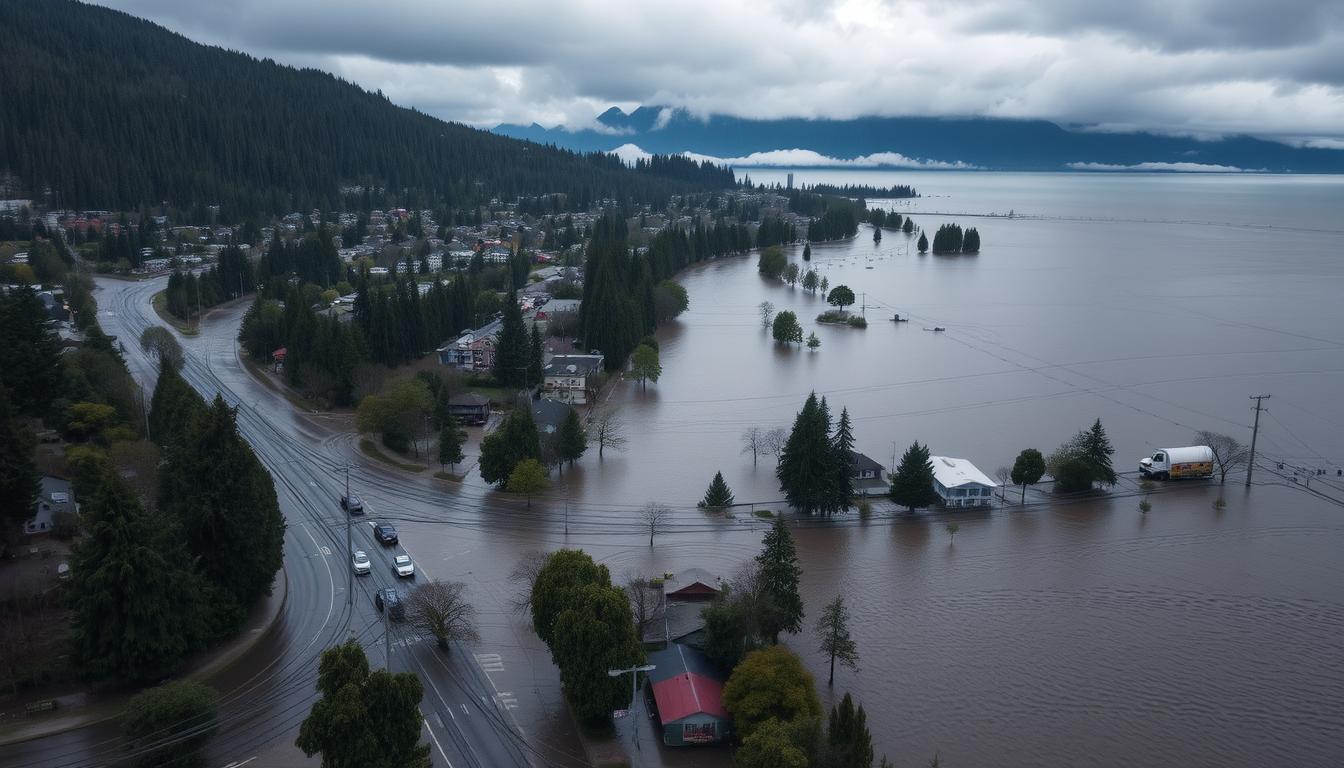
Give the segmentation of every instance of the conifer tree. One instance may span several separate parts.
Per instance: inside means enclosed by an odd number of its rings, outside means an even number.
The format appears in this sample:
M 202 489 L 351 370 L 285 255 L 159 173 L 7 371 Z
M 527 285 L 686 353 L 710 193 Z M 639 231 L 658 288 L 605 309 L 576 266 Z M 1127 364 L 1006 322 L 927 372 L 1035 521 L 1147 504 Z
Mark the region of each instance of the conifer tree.
M 24 286 L 0 294 L 0 385 L 8 389 L 15 413 L 37 416 L 45 415 L 52 402 L 61 393 L 58 340 L 48 326 L 46 310 L 32 287 Z
M 924 232 L 921 230 L 917 243 L 918 252 L 922 254 L 927 252 L 929 246 L 929 242 Z
M 849 626 L 850 614 L 842 596 L 838 595 L 835 599 L 825 607 L 816 624 L 816 632 L 820 639 L 820 650 L 829 657 L 830 665 L 828 685 L 833 684 L 835 663 L 838 660 L 853 670 L 857 670 L 858 656 L 856 645 L 851 636 Z
M 827 741 L 828 760 L 825 764 L 831 768 L 871 768 L 874 758 L 870 729 L 866 726 L 866 713 L 861 705 L 856 708 L 850 694 L 846 693 L 839 705 L 832 709 L 830 714 Z
M 776 517 L 771 528 L 764 537 L 762 551 L 756 558 L 759 568 L 759 586 L 767 600 L 760 622 L 762 633 L 770 636 L 776 644 L 781 631 L 795 634 L 801 630 L 804 613 L 799 588 L 801 573 L 792 536 L 781 517 Z
M 570 409 L 565 420 L 561 425 L 557 433 L 556 442 L 556 456 L 562 462 L 567 462 L 572 466 L 573 462 L 581 458 L 587 447 L 587 435 L 576 410 Z
M 1108 485 L 1114 485 L 1118 479 L 1110 461 L 1114 450 L 1098 417 L 1092 426 L 1080 435 L 1081 454 L 1092 470 L 1093 481 Z
M 805 513 L 832 513 L 848 508 L 850 493 L 848 456 L 841 457 L 832 439 L 829 414 L 824 398 L 819 401 L 812 392 L 795 419 L 793 427 L 780 454 L 776 473 L 789 504 Z
M 526 385 L 530 387 L 540 387 L 543 381 L 544 361 L 544 343 L 538 327 L 534 322 L 531 331 L 529 354 L 529 360 Z
M 0 536 L 6 535 L 10 529 L 18 528 L 35 514 L 40 491 L 40 480 L 34 461 L 33 453 L 35 442 L 31 432 L 22 425 L 13 413 L 7 389 L 0 384 L 0 498 L 6 501 L 0 505 Z
M 910 509 L 926 507 L 938 504 L 940 499 L 934 488 L 934 471 L 928 448 L 920 445 L 916 440 L 904 453 L 895 473 L 892 477 L 890 495 L 893 501 Z
M 702 508 L 713 509 L 720 509 L 732 505 L 734 501 L 734 496 L 723 478 L 721 470 L 715 475 L 708 488 L 705 495 L 698 506 Z
M 802 257 L 804 261 L 810 261 L 812 257 L 812 251 L 811 253 L 810 243 L 806 243 L 803 252 Z
M 503 322 L 495 348 L 493 372 L 495 378 L 501 386 L 522 388 L 528 384 L 528 373 L 532 352 L 519 305 L 514 294 L 510 293 L 503 309 Z

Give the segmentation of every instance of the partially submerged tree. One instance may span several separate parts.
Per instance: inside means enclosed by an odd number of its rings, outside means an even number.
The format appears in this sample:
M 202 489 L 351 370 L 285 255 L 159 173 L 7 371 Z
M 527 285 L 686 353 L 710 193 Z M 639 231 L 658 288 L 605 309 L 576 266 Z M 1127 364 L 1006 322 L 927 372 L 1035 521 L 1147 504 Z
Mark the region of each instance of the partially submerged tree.
M 463 440 L 463 433 L 454 417 L 448 415 L 440 431 L 438 458 L 442 468 L 448 465 L 455 465 L 465 459 L 462 452 Z
M 476 609 L 465 599 L 466 583 L 432 580 L 419 586 L 412 592 L 407 601 L 409 622 L 420 632 L 433 636 L 440 648 L 448 650 L 452 641 L 477 642 L 479 638 L 475 623 Z
M 737 732 L 745 739 L 749 738 L 762 726 L 772 719 L 785 722 L 798 718 L 820 718 L 822 711 L 811 676 L 804 667 L 799 657 L 783 646 L 776 645 L 752 652 L 734 669 L 723 689 L 723 707 L 733 716 Z
M 772 337 L 776 342 L 787 343 L 803 343 L 803 331 L 795 313 L 785 310 L 775 315 L 772 325 Z
M 1237 440 L 1230 436 L 1209 431 L 1199 431 L 1195 437 L 1195 443 L 1205 445 L 1212 449 L 1214 456 L 1214 461 L 1220 476 L 1220 483 L 1224 483 L 1229 472 L 1246 465 L 1249 457 L 1248 449 Z
M 531 497 L 546 490 L 549 483 L 547 471 L 536 458 L 528 458 L 519 462 L 510 473 L 505 487 L 508 492 L 525 495 L 529 509 Z
M 624 420 L 614 408 L 599 412 L 593 419 L 591 432 L 592 438 L 599 446 L 599 458 L 603 458 L 604 449 L 622 450 L 628 442 L 625 432 Z
M 772 302 L 764 301 L 758 305 L 758 310 L 761 320 L 762 328 L 770 328 L 775 314 L 775 308 Z
M 643 526 L 649 530 L 649 547 L 653 548 L 655 535 L 666 531 L 670 523 L 672 515 L 672 510 L 660 502 L 649 502 L 642 509 L 640 517 Z
M 734 498 L 720 471 L 716 473 L 707 490 L 705 495 L 698 505 L 699 507 L 713 510 L 725 508 L 733 504 Z
M 643 389 L 647 389 L 647 382 L 652 381 L 656 383 L 662 372 L 658 350 L 654 347 L 644 344 L 636 347 L 632 355 L 632 362 L 631 371 L 633 375 L 640 383 Z
M 745 454 L 750 453 L 753 457 L 753 466 L 757 465 L 759 455 L 766 452 L 765 438 L 766 432 L 761 427 L 753 426 L 746 429 L 742 432 L 741 439 L 743 446 L 741 453 Z
M 588 437 L 576 410 L 570 409 L 556 434 L 555 448 L 557 459 L 561 462 L 567 462 L 571 465 L 580 458 L 587 449 Z
M 828 685 L 833 685 L 835 664 L 837 660 L 852 670 L 857 671 L 859 658 L 856 645 L 849 630 L 850 614 L 842 596 L 838 595 L 835 599 L 825 607 L 816 624 L 816 632 L 820 640 L 820 650 L 830 658 Z
M 890 495 L 893 501 L 911 510 L 938 504 L 940 499 L 933 486 L 934 470 L 930 457 L 929 449 L 916 441 L 904 453 L 896 471 L 892 476 Z
M 793 539 L 782 517 L 776 517 L 772 526 L 763 539 L 763 548 L 756 558 L 759 568 L 759 589 L 768 600 L 768 607 L 760 617 L 760 625 L 763 635 L 770 637 L 773 642 L 777 642 L 780 631 L 795 634 L 801 631 L 804 612 L 802 599 L 799 590 L 801 572 Z
M 1025 504 L 1025 491 L 1027 486 L 1039 482 L 1045 472 L 1046 466 L 1044 457 L 1039 450 L 1032 448 L 1023 450 L 1016 458 L 1010 473 L 1010 478 L 1013 483 L 1022 487 L 1021 503 Z
M 1112 467 L 1110 456 L 1115 452 L 1098 418 L 1091 427 L 1078 433 L 1069 441 L 1060 446 L 1047 460 L 1047 469 L 1056 481 L 1056 491 L 1073 492 L 1087 490 L 1097 483 L 1109 486 L 1115 484 L 1117 477 Z
M 832 305 L 837 307 L 843 312 L 846 307 L 855 303 L 855 296 L 853 291 L 846 285 L 838 285 L 831 290 L 827 297 L 827 302 Z

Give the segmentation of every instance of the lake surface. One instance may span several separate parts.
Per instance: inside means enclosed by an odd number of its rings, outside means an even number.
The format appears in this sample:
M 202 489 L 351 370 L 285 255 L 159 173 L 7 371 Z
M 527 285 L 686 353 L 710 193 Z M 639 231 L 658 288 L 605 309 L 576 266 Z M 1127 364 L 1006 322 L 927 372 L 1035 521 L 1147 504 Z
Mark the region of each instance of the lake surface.
M 891 203 L 930 231 L 949 221 L 979 228 L 983 248 L 978 256 L 918 256 L 912 239 L 888 230 L 876 246 L 866 226 L 853 241 L 814 246 L 811 267 L 863 297 L 868 330 L 816 325 L 823 298 L 757 276 L 754 256 L 707 262 L 682 274 L 692 308 L 659 334 L 664 376 L 645 391 L 623 384 L 612 397 L 629 426 L 629 446 L 564 473 L 574 514 L 592 516 L 660 500 L 677 507 L 682 528 L 654 550 L 614 535 L 610 546 L 584 544 L 620 572 L 700 565 L 728 575 L 755 552 L 759 530 L 696 531 L 695 502 L 718 469 L 741 500 L 779 507 L 773 460 L 739 454 L 746 427 L 787 427 L 809 390 L 826 395 L 834 412 L 850 409 L 859 449 L 886 465 L 915 439 L 940 454 L 969 458 L 989 475 L 1027 446 L 1047 452 L 1100 417 L 1116 447 L 1116 469 L 1128 472 L 1157 448 L 1190 443 L 1197 429 L 1227 432 L 1249 442 L 1253 394 L 1272 394 L 1261 422 L 1256 486 L 1230 478 L 1221 512 L 1211 506 L 1221 490 L 1205 483 L 1157 489 L 1148 515 L 1136 510 L 1141 491 L 1128 477 L 1106 499 L 1052 504 L 1045 493 L 987 512 L 800 521 L 797 530 L 810 623 L 825 601 L 844 593 L 854 609 L 862 672 L 838 671 L 835 692 L 852 691 L 867 708 L 876 744 L 901 765 L 925 765 L 936 750 L 948 765 L 1338 765 L 1344 753 L 1344 481 L 1336 475 L 1344 459 L 1344 178 L 822 171 L 794 169 L 796 183 L 913 184 L 924 197 Z M 758 320 L 762 300 L 792 311 L 823 340 L 817 351 L 775 345 Z M 804 655 L 825 690 L 825 666 L 810 630 L 788 643 Z M 786 171 L 755 170 L 754 181 L 783 181 Z M 943 527 L 952 518 L 961 524 L 953 545 Z M 886 321 L 894 311 L 913 318 L 908 324 Z M 1013 210 L 1014 219 L 976 216 Z

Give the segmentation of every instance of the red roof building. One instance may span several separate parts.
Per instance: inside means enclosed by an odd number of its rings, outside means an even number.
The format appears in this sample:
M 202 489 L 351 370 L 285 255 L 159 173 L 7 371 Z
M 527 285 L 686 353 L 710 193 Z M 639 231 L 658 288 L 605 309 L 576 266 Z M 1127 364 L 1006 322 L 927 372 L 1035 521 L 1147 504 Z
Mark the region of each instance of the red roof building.
M 727 740 L 731 731 L 731 720 L 722 703 L 723 679 L 711 661 L 696 649 L 673 642 L 667 648 L 648 654 L 648 661 L 656 666 L 649 676 L 658 716 L 663 729 L 663 742 L 670 746 L 718 743 Z

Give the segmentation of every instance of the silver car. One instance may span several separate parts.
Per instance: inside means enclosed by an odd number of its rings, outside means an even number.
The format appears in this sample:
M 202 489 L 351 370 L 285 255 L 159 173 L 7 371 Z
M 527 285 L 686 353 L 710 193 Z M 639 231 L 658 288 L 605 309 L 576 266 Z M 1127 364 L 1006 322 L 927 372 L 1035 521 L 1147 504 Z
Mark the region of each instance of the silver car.
M 392 568 L 397 577 L 402 578 L 414 578 L 415 572 L 413 563 L 409 555 L 403 554 L 398 554 L 395 558 Z
M 371 571 L 371 564 L 370 560 L 365 552 L 361 550 L 353 552 L 351 564 L 352 569 L 356 575 L 368 575 Z

